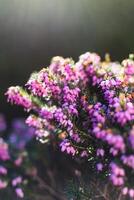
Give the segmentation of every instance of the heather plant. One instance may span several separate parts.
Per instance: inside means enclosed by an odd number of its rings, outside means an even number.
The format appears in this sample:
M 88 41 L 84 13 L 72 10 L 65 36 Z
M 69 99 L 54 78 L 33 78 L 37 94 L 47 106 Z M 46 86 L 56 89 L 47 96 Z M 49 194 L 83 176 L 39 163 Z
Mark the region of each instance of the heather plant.
M 12 104 L 16 104 L 22 106 L 26 112 L 30 113 L 25 123 L 34 128 L 36 137 L 40 142 L 44 143 L 55 140 L 61 151 L 66 153 L 75 158 L 88 160 L 99 172 L 103 172 L 107 175 L 114 186 L 120 188 L 121 194 L 130 198 L 134 198 L 134 185 L 133 181 L 134 167 L 134 93 L 134 56 L 131 54 L 128 59 L 123 60 L 121 63 L 111 61 L 107 54 L 105 61 L 101 61 L 100 55 L 88 52 L 80 56 L 79 60 L 75 63 L 71 58 L 54 57 L 49 66 L 44 68 L 40 71 L 32 74 L 24 87 L 17 86 L 13 87 L 10 87 L 6 93 L 8 99 Z
M 60 200 L 65 200 L 64 195 L 60 188 L 60 181 L 58 177 L 58 183 L 56 182 L 58 174 L 58 168 L 61 164 L 57 162 L 55 168 L 53 162 L 53 168 L 51 167 L 52 165 L 51 161 L 55 161 L 52 159 L 57 159 L 57 148 L 54 148 L 55 144 L 55 141 L 51 141 L 50 145 L 43 146 L 45 145 L 38 145 L 35 139 L 35 128 L 26 126 L 25 120 L 20 118 L 12 119 L 11 123 L 6 123 L 4 115 L 0 114 L 0 198 L 4 200 L 13 199 L 18 199 L 22 198 L 26 200 L 30 200 L 32 199 L 36 200 L 46 199 L 52 198 Z
M 29 180 L 36 175 L 36 167 L 34 167 L 32 162 L 28 151 L 26 148 L 26 146 L 30 140 L 34 137 L 34 129 L 30 127 L 27 127 L 23 119 L 17 119 L 13 120 L 11 127 L 9 131 L 6 130 L 7 125 L 3 115 L 1 113 L 0 118 L 0 190 L 7 190 L 8 188 L 12 188 L 12 189 L 20 199 L 24 197 L 24 189 L 28 183 Z

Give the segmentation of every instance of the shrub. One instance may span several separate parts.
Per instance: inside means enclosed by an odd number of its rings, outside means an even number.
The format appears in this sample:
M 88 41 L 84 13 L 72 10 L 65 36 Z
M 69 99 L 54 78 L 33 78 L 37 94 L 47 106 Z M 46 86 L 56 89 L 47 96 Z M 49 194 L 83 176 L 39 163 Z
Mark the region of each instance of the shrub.
M 23 88 L 18 86 L 14 87 L 10 87 L 6 93 L 9 102 L 22 106 L 30 114 L 26 121 L 29 126 L 35 128 L 35 136 L 43 143 L 48 142 L 54 139 L 57 141 L 62 152 L 65 152 L 76 158 L 91 160 L 97 171 L 104 171 L 109 177 L 110 181 L 121 189 L 122 194 L 133 198 L 134 196 L 133 174 L 134 170 L 134 96 L 133 92 L 134 78 L 134 66 L 133 55 L 131 55 L 121 63 L 117 62 L 111 62 L 108 56 L 105 61 L 101 61 L 101 59 L 97 54 L 88 52 L 80 56 L 79 60 L 75 63 L 71 58 L 54 57 L 48 67 L 42 69 L 41 71 L 33 73 L 26 84 Z

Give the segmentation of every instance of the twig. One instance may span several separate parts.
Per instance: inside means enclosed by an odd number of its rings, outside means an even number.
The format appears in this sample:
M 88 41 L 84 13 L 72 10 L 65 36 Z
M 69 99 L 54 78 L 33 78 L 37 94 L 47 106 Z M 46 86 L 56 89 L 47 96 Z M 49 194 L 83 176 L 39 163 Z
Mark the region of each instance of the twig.
M 56 191 L 42 180 L 39 176 L 36 176 L 35 178 L 39 183 L 41 188 L 43 188 L 47 190 L 51 195 L 55 197 L 59 200 L 65 200 L 65 199 L 60 192 L 59 196 Z

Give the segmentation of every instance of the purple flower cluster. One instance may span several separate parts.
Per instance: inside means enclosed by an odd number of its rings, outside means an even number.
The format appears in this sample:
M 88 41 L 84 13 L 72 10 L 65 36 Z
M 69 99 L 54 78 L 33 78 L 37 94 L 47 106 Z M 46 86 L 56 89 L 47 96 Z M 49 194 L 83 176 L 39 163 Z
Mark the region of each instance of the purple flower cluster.
M 26 144 L 35 136 L 35 131 L 33 127 L 27 127 L 26 124 L 25 124 L 23 119 L 14 119 L 12 122 L 12 129 L 9 136 L 9 143 L 15 147 L 15 148 L 20 149 L 20 150 L 25 148 Z
M 8 101 L 12 102 L 10 103 L 15 103 L 15 104 L 23 106 L 26 110 L 31 110 L 33 108 L 33 104 L 30 98 L 30 96 L 23 91 L 24 92 L 20 91 L 20 87 L 16 86 L 17 87 L 10 87 L 6 94 L 8 95 Z
M 6 189 L 7 187 L 11 187 L 19 198 L 23 198 L 24 197 L 24 193 L 23 191 L 28 180 L 27 170 L 31 165 L 31 161 L 30 161 L 28 152 L 25 148 L 27 144 L 34 136 L 35 129 L 27 127 L 23 119 L 16 119 L 14 120 L 13 120 L 11 129 L 7 139 L 3 139 L 2 135 L 0 138 L 0 190 Z M 1 127 L 0 128 L 2 134 L 6 132 L 3 132 L 3 124 L 7 124 L 6 123 L 3 115 L 0 116 L 4 118 L 0 120 L 4 123 L 0 124 Z
M 64 152 L 66 151 L 68 154 L 75 155 L 76 151 L 74 147 L 70 144 L 70 143 L 67 139 L 65 140 L 64 140 L 60 143 L 61 151 Z
M 124 169 L 120 167 L 116 164 L 115 163 L 111 163 L 110 165 L 111 169 L 111 173 L 110 178 L 112 181 L 113 185 L 117 186 L 121 186 L 124 185 L 124 179 L 125 173 Z
M 49 66 L 36 73 L 32 74 L 30 78 L 26 84 L 24 89 L 20 87 L 10 87 L 6 94 L 10 102 L 24 107 L 27 112 L 34 111 L 34 115 L 30 113 L 30 116 L 26 119 L 26 123 L 30 126 L 36 129 L 35 133 L 41 142 L 46 142 L 55 137 L 60 144 L 61 151 L 83 159 L 93 157 L 96 162 L 96 167 L 98 171 L 109 171 L 109 177 L 113 184 L 120 187 L 123 195 L 129 195 L 129 197 L 133 197 L 134 185 L 130 185 L 129 177 L 133 175 L 134 165 L 134 97 L 133 87 L 134 85 L 134 61 L 132 55 L 121 63 L 117 62 L 112 62 L 108 59 L 102 61 L 98 54 L 88 52 L 80 56 L 79 60 L 75 63 L 71 58 L 54 57 Z M 128 171 L 130 175 L 128 177 Z

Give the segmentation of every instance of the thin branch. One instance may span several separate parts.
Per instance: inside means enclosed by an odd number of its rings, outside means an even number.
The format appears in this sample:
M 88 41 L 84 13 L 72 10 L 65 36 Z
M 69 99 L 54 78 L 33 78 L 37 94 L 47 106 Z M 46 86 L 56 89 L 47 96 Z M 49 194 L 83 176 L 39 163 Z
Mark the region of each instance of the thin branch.
M 41 188 L 43 188 L 47 190 L 51 195 L 55 197 L 59 200 L 65 200 L 65 199 L 62 195 L 61 193 L 57 192 L 51 187 L 47 184 L 38 176 L 35 177 L 35 178 L 39 183 Z

